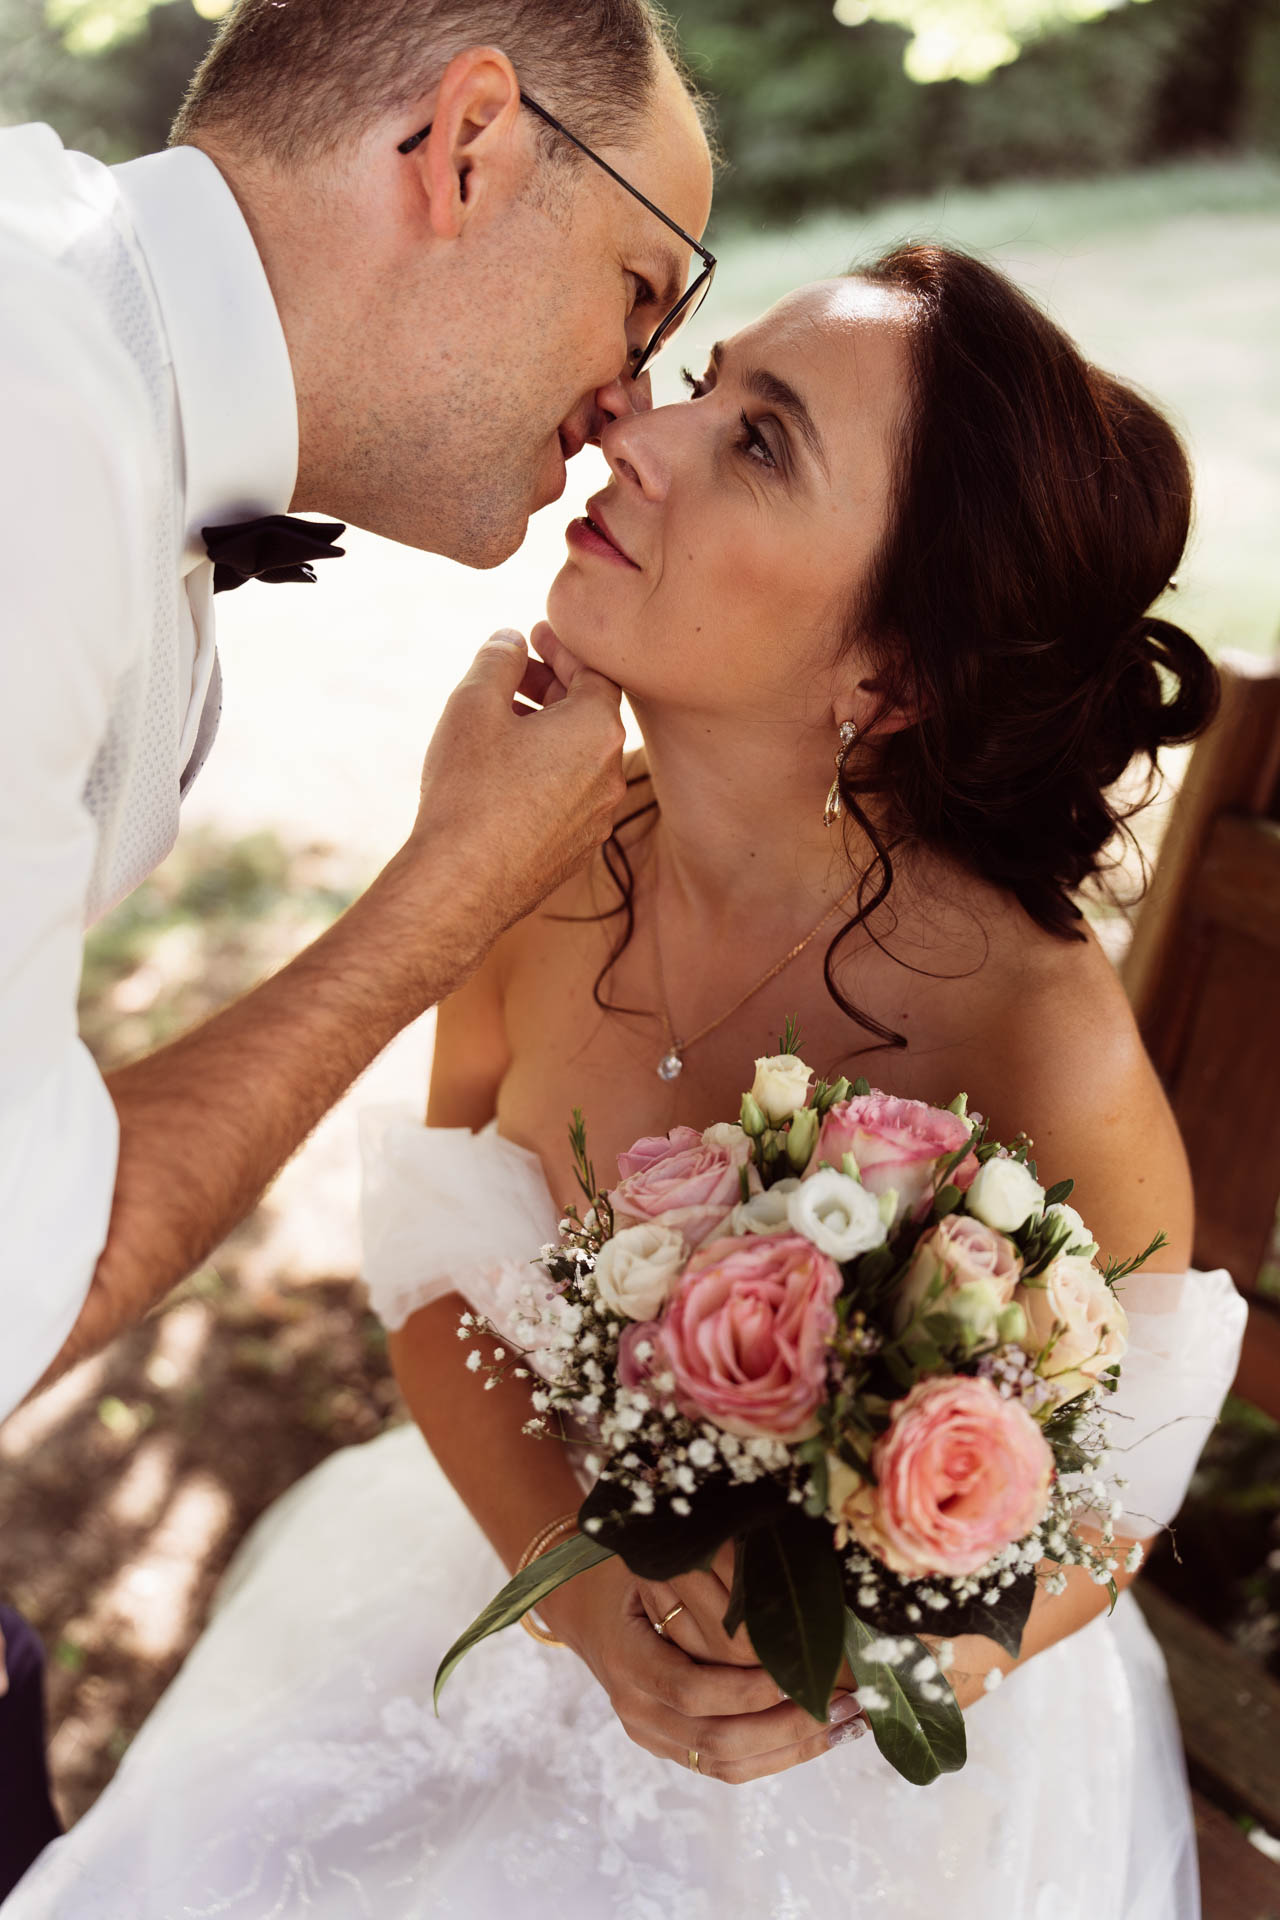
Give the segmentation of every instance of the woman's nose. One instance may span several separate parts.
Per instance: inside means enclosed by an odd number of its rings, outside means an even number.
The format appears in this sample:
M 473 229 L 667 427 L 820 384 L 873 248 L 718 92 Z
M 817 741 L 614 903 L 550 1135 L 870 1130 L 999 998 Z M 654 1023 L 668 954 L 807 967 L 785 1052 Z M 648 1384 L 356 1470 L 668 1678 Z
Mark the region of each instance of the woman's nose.
M 667 439 L 663 424 L 665 410 L 653 411 L 647 392 L 644 410 L 631 408 L 612 417 L 600 435 L 600 446 L 612 474 L 636 484 L 647 499 L 659 501 L 665 497 L 670 479 Z

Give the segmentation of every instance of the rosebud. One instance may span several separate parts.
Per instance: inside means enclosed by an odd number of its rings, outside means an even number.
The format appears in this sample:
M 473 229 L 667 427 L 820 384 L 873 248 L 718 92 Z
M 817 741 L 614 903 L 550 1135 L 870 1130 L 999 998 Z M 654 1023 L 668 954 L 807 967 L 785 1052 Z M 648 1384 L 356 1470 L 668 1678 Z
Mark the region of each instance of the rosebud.
M 749 1091 L 742 1098 L 740 1117 L 740 1123 L 745 1133 L 752 1138 L 758 1138 L 763 1134 L 768 1124 L 765 1113 Z
M 1024 1164 L 1010 1157 L 992 1157 L 981 1166 L 965 1196 L 966 1211 L 1000 1233 L 1016 1233 L 1043 1205 L 1045 1192 Z
M 820 1124 L 818 1115 L 811 1107 L 797 1111 L 794 1115 L 787 1136 L 787 1155 L 790 1165 L 797 1174 L 802 1173 L 808 1164 L 816 1144 Z
M 1001 1343 L 1010 1343 L 1019 1345 L 1025 1340 L 1027 1332 L 1027 1324 L 1025 1312 L 1020 1303 L 1012 1302 L 1000 1311 L 997 1320 L 997 1336 Z
M 961 1092 L 952 1101 L 947 1110 L 959 1117 L 966 1118 L 968 1113 L 967 1100 L 967 1093 Z

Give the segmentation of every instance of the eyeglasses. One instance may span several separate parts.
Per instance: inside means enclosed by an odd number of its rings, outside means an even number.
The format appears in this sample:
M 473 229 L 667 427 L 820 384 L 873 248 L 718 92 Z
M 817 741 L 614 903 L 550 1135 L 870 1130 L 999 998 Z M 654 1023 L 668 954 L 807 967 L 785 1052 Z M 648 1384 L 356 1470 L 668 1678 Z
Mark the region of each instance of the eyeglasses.
M 691 248 L 702 263 L 702 269 L 657 327 L 643 349 L 633 349 L 629 375 L 632 380 L 639 378 L 677 327 L 696 313 L 710 288 L 717 264 L 715 256 L 682 228 L 611 166 L 522 90 L 519 96 L 521 103 L 577 148 Z M 431 133 L 429 125 L 399 144 L 398 151 L 406 155 L 415 150 Z

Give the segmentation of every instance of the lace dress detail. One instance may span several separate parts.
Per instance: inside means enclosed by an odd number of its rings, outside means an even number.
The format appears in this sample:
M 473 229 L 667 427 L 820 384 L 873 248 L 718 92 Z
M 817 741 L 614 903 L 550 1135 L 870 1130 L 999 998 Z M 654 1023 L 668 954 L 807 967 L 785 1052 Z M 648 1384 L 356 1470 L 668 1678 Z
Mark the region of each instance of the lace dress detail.
M 0 1913 L 1 1920 L 419 1920 L 427 1916 L 571 1920 L 1193 1920 L 1199 1911 L 1193 1837 L 1181 1751 L 1160 1654 L 1131 1599 L 1034 1660 L 968 1713 L 969 1766 L 921 1791 L 897 1778 L 866 1739 L 779 1777 L 731 1790 L 654 1758 L 629 1742 L 599 1687 L 573 1655 L 511 1631 L 480 1647 L 457 1670 L 434 1717 L 430 1690 L 439 1655 L 502 1582 L 502 1566 L 436 1466 L 415 1427 L 334 1456 L 265 1515 L 226 1576 L 211 1625 L 126 1756 L 116 1780 L 80 1826 L 48 1850 Z M 537 1161 L 495 1134 L 431 1133 L 411 1118 L 383 1114 L 367 1123 L 366 1246 L 374 1300 L 392 1320 L 450 1289 L 496 1315 L 556 1219 Z M 1169 1282 L 1139 1340 L 1126 1395 L 1129 1473 L 1145 1511 L 1175 1510 L 1205 1430 L 1233 1375 L 1245 1311 L 1227 1276 L 1187 1274 Z

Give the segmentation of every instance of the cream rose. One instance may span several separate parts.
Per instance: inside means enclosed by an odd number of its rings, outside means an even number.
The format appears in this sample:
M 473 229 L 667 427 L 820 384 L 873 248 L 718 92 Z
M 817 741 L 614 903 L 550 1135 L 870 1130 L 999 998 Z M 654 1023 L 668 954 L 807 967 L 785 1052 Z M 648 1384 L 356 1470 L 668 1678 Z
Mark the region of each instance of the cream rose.
M 1041 1373 L 1060 1402 L 1074 1397 L 1096 1383 L 1106 1368 L 1121 1361 L 1128 1346 L 1128 1320 L 1122 1305 L 1090 1259 L 1082 1255 L 1059 1255 L 1034 1283 L 1018 1287 L 1014 1300 L 1023 1307 L 1027 1322 L 1026 1349 L 1036 1359 L 1046 1352 Z
M 652 1221 L 621 1230 L 599 1250 L 594 1269 L 594 1281 L 597 1293 L 613 1313 L 632 1321 L 656 1320 L 685 1264 L 685 1247 L 682 1233 Z
M 739 1162 L 744 1161 L 750 1156 L 750 1141 L 743 1128 L 735 1123 L 718 1122 L 703 1130 L 702 1139 L 704 1146 L 717 1147 L 727 1150 Z
M 806 1103 L 813 1070 L 795 1055 L 782 1055 L 757 1058 L 755 1079 L 750 1094 L 772 1126 L 779 1126 Z
M 826 1167 L 799 1184 L 787 1197 L 787 1217 L 792 1229 L 812 1242 L 819 1250 L 838 1262 L 847 1262 L 885 1243 L 888 1231 L 879 1198 L 851 1177 Z
M 967 1212 L 995 1230 L 1004 1233 L 1016 1232 L 1044 1203 L 1044 1191 L 1024 1164 L 1011 1158 L 996 1156 L 982 1164 L 964 1198 Z

